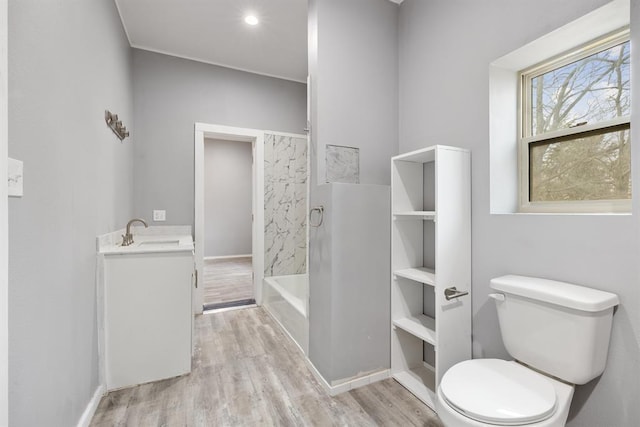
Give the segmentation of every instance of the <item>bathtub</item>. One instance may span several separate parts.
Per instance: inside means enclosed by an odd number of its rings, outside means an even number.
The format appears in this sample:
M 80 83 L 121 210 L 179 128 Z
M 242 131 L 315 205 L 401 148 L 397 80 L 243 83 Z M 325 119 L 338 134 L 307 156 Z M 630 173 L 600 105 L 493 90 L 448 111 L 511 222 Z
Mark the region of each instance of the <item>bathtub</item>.
M 270 314 L 296 343 L 307 356 L 308 349 L 308 331 L 309 327 L 308 318 L 308 276 L 305 274 L 298 275 L 278 276 L 268 277 L 263 279 L 263 305 Z

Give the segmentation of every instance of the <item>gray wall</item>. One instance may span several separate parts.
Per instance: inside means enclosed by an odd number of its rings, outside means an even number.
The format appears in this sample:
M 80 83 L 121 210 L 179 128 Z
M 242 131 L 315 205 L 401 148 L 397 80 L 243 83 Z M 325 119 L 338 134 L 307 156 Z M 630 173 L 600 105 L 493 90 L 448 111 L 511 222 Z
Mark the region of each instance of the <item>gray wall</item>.
M 309 329 L 309 358 L 328 383 L 390 368 L 390 293 L 389 289 L 390 267 L 390 246 L 387 241 L 390 235 L 390 190 L 389 186 L 333 183 L 318 186 L 316 190 L 321 203 L 325 207 L 323 223 L 318 227 L 310 227 L 310 237 L 315 243 L 310 248 L 310 273 L 315 279 L 314 286 L 310 286 Z
M 268 77 L 134 49 L 133 58 L 134 113 L 136 127 L 135 160 L 135 214 L 150 220 L 153 209 L 167 209 L 167 224 L 193 224 L 194 210 L 194 123 L 199 122 L 239 127 L 301 133 L 305 126 L 306 102 L 306 85 L 299 83 Z
M 334 330 L 331 320 L 332 316 L 333 272 L 334 265 L 333 240 L 337 237 L 332 233 L 333 227 L 332 202 L 332 189 L 335 184 L 327 184 L 313 187 L 311 193 L 315 198 L 313 206 L 323 206 L 326 213 L 321 227 L 314 227 L 309 225 L 309 328 L 309 337 L 308 358 L 328 383 L 337 378 L 333 376 L 333 367 L 332 352 L 334 339 L 333 334 Z
M 570 416 L 569 426 L 635 425 L 640 417 L 640 407 L 637 403 L 640 392 L 640 294 L 639 289 L 640 267 L 640 196 L 634 191 L 633 216 L 581 215 L 491 215 L 489 204 L 489 62 L 606 3 L 602 0 L 575 0 L 559 2 L 550 0 L 508 2 L 497 0 L 478 2 L 455 0 L 405 0 L 400 10 L 400 151 L 405 152 L 433 144 L 449 144 L 469 148 L 472 153 L 472 232 L 473 332 L 475 357 L 508 357 L 500 337 L 494 304 L 488 298 L 490 278 L 512 273 L 557 279 L 615 292 L 620 296 L 621 304 L 615 315 L 608 365 L 602 377 L 577 388 Z M 640 150 L 635 147 L 632 156 L 634 189 L 640 188 Z M 638 1 L 632 2 L 632 44 L 639 43 L 636 27 L 640 21 Z M 638 122 L 640 92 L 634 91 L 632 123 Z M 640 55 L 633 55 L 633 81 L 640 82 Z M 637 128 L 632 127 L 633 139 L 640 140 Z
M 325 182 L 325 155 L 324 146 L 328 144 L 355 147 L 359 148 L 360 164 L 360 184 L 390 184 L 390 157 L 397 154 L 398 126 L 398 72 L 397 49 L 398 33 L 397 24 L 398 6 L 387 0 L 311 0 L 309 4 L 310 14 L 310 25 L 309 32 L 312 40 L 318 34 L 317 43 L 309 48 L 310 59 L 309 68 L 312 79 L 312 93 L 311 98 L 313 106 L 312 137 L 316 152 L 317 179 L 320 184 Z
M 99 384 L 95 284 L 96 236 L 123 227 L 133 211 L 132 178 L 133 147 L 136 131 L 133 125 L 131 74 L 131 54 L 113 0 L 78 1 L 9 0 L 9 155 L 24 162 L 24 197 L 9 199 L 9 376 L 10 424 L 14 426 L 75 426 Z M 104 122 L 104 109 L 115 111 L 131 131 L 132 138 L 121 143 Z
M 252 175 L 252 143 L 248 142 L 205 139 L 204 148 L 204 190 L 205 194 L 204 231 L 204 257 L 252 254 L 252 194 L 253 190 Z
M 311 77 L 311 178 L 310 194 L 311 206 L 324 205 L 326 222 L 318 229 L 310 228 L 309 247 L 310 307 L 309 358 L 328 382 L 360 374 L 365 371 L 389 367 L 389 298 L 390 236 L 388 216 L 389 210 L 388 188 L 386 198 L 376 199 L 365 186 L 339 184 L 321 185 L 325 180 L 325 145 L 331 144 L 358 147 L 360 156 L 360 183 L 365 184 L 390 184 L 390 157 L 397 153 L 398 124 L 398 91 L 397 28 L 398 6 L 386 0 L 309 0 L 309 70 Z M 364 319 L 377 328 L 369 343 L 359 341 L 372 331 L 359 322 Z M 349 197 L 336 197 L 334 188 L 349 188 Z M 367 236 L 361 226 L 376 231 Z M 369 304 L 363 303 L 362 296 L 366 294 Z M 359 212 L 357 221 L 350 213 Z M 374 269 L 377 276 L 369 275 Z

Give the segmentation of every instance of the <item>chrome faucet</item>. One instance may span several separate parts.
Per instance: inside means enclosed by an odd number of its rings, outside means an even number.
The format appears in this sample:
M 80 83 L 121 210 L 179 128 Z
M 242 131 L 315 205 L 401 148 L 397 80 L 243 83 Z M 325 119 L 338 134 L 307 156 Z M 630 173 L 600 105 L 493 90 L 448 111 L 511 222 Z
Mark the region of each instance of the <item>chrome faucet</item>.
M 126 234 L 121 237 L 123 237 L 122 246 L 128 246 L 134 243 L 133 236 L 131 233 L 130 228 L 133 222 L 141 222 L 145 227 L 146 228 L 148 227 L 147 223 L 142 219 L 138 218 L 134 218 L 129 221 L 126 226 Z

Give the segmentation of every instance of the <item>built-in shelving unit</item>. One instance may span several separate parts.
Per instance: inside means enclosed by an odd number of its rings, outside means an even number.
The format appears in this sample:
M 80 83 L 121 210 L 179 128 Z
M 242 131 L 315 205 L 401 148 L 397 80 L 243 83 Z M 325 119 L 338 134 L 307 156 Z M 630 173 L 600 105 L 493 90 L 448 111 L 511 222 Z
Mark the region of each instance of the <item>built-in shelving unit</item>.
M 471 293 L 447 301 L 443 290 L 454 286 L 458 291 L 470 292 L 470 158 L 468 150 L 438 145 L 397 156 L 392 159 L 392 240 L 391 321 L 392 325 L 391 366 L 393 378 L 435 410 L 437 386 L 443 374 L 457 362 L 471 358 Z
M 408 211 L 406 212 L 396 212 L 393 214 L 395 219 L 413 219 L 420 218 L 424 220 L 435 220 L 435 211 Z
M 393 325 L 396 326 L 430 344 L 435 345 L 436 341 L 435 328 L 435 319 L 423 314 L 418 314 L 414 316 L 409 315 L 409 316 L 393 320 Z
M 410 268 L 397 270 L 393 272 L 396 277 L 400 277 L 412 280 L 421 283 L 429 285 L 435 285 L 435 272 L 433 269 L 422 267 L 417 267 L 415 268 Z

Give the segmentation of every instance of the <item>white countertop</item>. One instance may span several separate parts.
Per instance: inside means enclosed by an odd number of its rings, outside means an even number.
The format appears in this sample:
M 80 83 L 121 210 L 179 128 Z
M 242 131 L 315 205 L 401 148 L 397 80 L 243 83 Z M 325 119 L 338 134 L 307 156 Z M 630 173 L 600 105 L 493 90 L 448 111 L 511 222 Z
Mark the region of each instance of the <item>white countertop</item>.
M 194 247 L 192 236 L 185 233 L 186 229 L 181 229 L 178 227 L 154 227 L 149 230 L 142 229 L 135 227 L 132 232 L 134 243 L 129 246 L 121 246 L 122 239 L 119 231 L 98 237 L 98 253 L 106 255 L 140 254 L 145 253 L 155 253 L 178 252 L 193 251 Z

